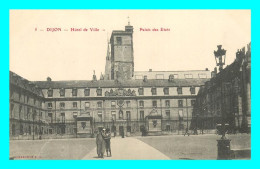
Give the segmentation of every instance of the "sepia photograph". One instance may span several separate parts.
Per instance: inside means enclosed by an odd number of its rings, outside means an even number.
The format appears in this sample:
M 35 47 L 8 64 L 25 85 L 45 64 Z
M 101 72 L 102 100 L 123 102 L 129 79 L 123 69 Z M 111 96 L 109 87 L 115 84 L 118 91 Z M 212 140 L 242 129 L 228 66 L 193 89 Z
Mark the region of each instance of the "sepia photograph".
M 251 10 L 9 10 L 9 35 L 10 41 L 9 76 L 9 160 L 251 160 Z

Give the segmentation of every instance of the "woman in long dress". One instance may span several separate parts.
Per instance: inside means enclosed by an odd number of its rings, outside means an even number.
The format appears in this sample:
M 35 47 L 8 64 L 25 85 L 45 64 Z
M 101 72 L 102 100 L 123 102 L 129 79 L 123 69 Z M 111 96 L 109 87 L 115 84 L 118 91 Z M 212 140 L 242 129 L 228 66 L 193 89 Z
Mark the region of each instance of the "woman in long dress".
M 99 158 L 103 158 L 104 157 L 105 147 L 105 142 L 104 137 L 105 133 L 105 129 L 104 129 L 100 131 L 99 131 L 96 138 L 97 149 L 97 153 Z

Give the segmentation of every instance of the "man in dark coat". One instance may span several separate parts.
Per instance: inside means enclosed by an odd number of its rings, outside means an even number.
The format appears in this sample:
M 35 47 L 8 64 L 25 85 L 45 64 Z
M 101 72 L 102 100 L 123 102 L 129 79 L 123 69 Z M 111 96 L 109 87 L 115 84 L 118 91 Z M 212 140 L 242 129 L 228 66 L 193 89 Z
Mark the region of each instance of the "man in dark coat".
M 104 157 L 105 147 L 105 143 L 104 139 L 105 133 L 105 129 L 101 130 L 100 130 L 97 135 L 96 139 L 97 149 L 97 153 L 99 158 L 103 158 Z

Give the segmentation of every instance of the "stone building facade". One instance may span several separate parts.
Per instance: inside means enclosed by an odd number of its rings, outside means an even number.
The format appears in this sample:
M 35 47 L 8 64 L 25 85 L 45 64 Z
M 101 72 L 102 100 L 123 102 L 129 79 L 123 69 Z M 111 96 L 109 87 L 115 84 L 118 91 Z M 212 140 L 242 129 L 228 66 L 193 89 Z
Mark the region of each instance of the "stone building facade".
M 170 132 L 177 133 L 182 132 L 191 125 L 193 106 L 200 87 L 212 76 L 210 70 L 160 72 L 134 72 L 133 41 L 133 26 L 127 25 L 124 31 L 113 31 L 108 46 L 106 61 L 105 73 L 98 81 L 95 74 L 92 80 L 68 81 L 52 81 L 50 77 L 45 81 L 38 81 L 30 82 L 26 80 L 14 73 L 10 71 L 10 139 L 17 139 L 21 138 L 29 139 L 43 137 L 41 138 L 83 137 L 93 136 L 95 131 L 102 127 L 109 128 L 118 135 L 123 131 L 129 135 L 140 134 L 141 127 L 145 127 L 149 132 Z M 18 114 L 27 114 L 31 116 L 25 118 Z M 34 128 L 34 134 L 32 134 L 32 128 Z M 139 76 L 136 78 L 135 73 Z M 18 109 L 22 106 L 22 110 Z
M 244 47 L 236 53 L 236 58 L 233 63 L 218 73 L 216 68 L 212 73 L 213 74 L 212 78 L 203 85 L 200 89 L 198 93 L 195 105 L 193 110 L 192 117 L 192 127 L 196 128 L 205 129 L 215 129 L 217 125 L 222 124 L 223 119 L 228 126 L 229 132 L 250 132 L 251 126 L 251 42 L 247 47 L 247 52 Z
M 10 71 L 10 93 L 9 100 L 10 106 L 9 113 L 10 121 L 9 125 L 10 129 L 10 138 L 15 139 L 31 139 L 38 138 L 39 135 L 44 135 L 48 134 L 48 121 L 44 105 L 44 99 L 41 88 L 39 88 L 33 83 Z

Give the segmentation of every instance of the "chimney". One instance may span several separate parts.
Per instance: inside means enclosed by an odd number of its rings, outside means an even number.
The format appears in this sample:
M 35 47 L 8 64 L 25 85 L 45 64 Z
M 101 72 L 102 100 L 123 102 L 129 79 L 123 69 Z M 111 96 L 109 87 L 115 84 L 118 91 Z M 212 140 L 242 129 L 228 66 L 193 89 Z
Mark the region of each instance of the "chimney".
M 93 76 L 92 80 L 95 81 L 97 81 L 96 75 L 93 75 Z
M 152 69 L 149 69 L 149 72 L 152 72 Z
M 146 82 L 148 81 L 147 76 L 148 75 L 145 75 L 143 81 Z
M 47 81 L 50 82 L 53 80 L 49 77 L 47 77 Z
M 95 74 L 95 69 L 93 72 L 93 78 L 92 79 L 93 81 L 97 81 L 97 78 Z
M 104 80 L 104 75 L 102 73 L 101 71 L 100 80 Z
M 204 69 L 207 71 L 210 69 L 206 68 Z
M 217 71 L 217 66 L 216 68 L 215 66 L 214 71 L 211 72 L 211 77 L 213 77 L 211 78 L 216 77 Z

